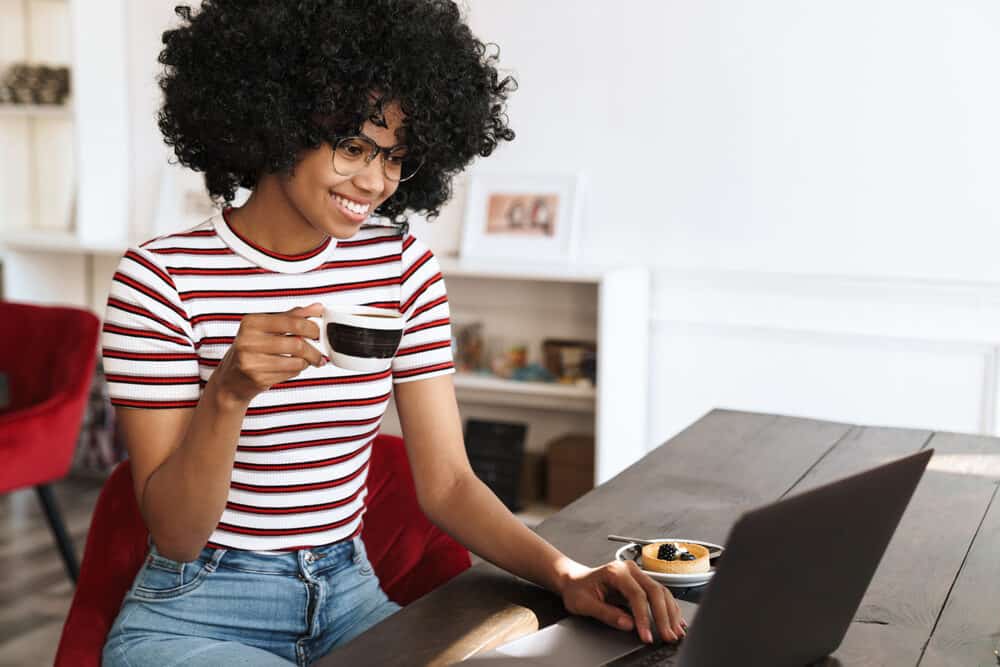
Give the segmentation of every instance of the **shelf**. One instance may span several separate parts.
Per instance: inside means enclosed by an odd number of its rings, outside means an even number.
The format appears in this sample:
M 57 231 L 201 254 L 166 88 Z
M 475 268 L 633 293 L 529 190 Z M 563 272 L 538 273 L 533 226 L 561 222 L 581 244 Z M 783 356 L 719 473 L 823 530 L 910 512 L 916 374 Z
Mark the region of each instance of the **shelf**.
M 67 105 L 32 105 L 10 104 L 0 104 L 0 118 L 33 118 L 70 120 L 73 118 L 72 109 Z
M 521 262 L 510 260 L 472 260 L 446 256 L 438 257 L 442 272 L 445 277 L 456 276 L 478 278 L 496 278 L 554 282 L 598 283 L 609 268 L 586 264 L 549 262 Z
M 595 411 L 596 391 L 594 387 L 584 387 L 554 383 L 530 382 L 523 382 L 488 376 L 463 373 L 456 373 L 454 381 L 459 401 L 540 409 L 551 409 L 581 412 L 591 412 Z
M 112 245 L 82 244 L 73 232 L 59 230 L 13 230 L 0 237 L 0 244 L 13 249 L 44 252 L 54 252 L 77 253 L 105 255 L 122 255 L 125 250 L 125 246 Z

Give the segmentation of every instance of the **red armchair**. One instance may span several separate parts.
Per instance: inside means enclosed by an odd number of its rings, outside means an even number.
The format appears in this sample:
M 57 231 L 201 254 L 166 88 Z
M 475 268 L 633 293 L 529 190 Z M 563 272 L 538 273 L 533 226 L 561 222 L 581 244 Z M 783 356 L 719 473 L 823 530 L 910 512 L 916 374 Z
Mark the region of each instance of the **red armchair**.
M 407 604 L 449 580 L 470 566 L 469 552 L 433 525 L 419 509 L 403 440 L 394 436 L 378 435 L 372 449 L 366 514 L 362 536 L 373 567 L 389 597 L 401 605 Z M 102 490 L 96 506 L 87 540 L 79 583 L 63 630 L 55 662 L 56 667 L 91 667 L 99 665 L 104 641 L 124 597 L 145 557 L 147 533 L 135 501 L 129 464 L 126 460 L 116 468 Z M 385 558 L 391 549 L 394 558 Z
M 0 493 L 34 486 L 70 577 L 76 582 L 78 569 L 75 553 L 48 483 L 63 477 L 69 469 L 78 437 L 83 412 L 95 370 L 99 321 L 93 314 L 79 309 L 0 302 L 0 371 L 5 377 L 10 404 L 0 407 Z

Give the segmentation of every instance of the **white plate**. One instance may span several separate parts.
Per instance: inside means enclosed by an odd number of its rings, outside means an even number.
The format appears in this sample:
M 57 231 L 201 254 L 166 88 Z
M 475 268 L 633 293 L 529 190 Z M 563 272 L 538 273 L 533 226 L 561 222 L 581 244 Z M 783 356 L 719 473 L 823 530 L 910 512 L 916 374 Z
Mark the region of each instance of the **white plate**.
M 654 579 L 672 587 L 693 587 L 706 584 L 713 576 L 716 568 L 714 564 L 710 564 L 710 568 L 708 572 L 681 574 L 657 572 L 642 568 L 644 572 Z M 622 561 L 633 560 L 641 566 L 641 545 L 630 543 L 623 546 L 616 551 L 615 558 Z M 724 546 L 704 541 L 684 538 L 675 538 L 671 537 L 654 540 L 658 542 L 684 542 L 702 545 L 710 550 L 717 550 L 724 554 Z

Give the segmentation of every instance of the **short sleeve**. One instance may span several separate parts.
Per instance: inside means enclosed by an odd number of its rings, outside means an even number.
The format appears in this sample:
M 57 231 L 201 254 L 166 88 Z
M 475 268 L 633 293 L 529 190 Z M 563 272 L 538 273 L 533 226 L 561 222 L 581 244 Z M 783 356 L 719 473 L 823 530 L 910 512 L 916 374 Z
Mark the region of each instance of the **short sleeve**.
M 415 237 L 408 235 L 404 238 L 402 256 L 400 310 L 407 319 L 402 340 L 392 364 L 393 382 L 400 383 L 429 378 L 455 372 L 451 348 L 451 334 L 449 307 L 445 286 L 438 262 L 431 251 Z
M 104 368 L 112 404 L 116 406 L 146 408 L 179 408 L 196 406 L 200 395 L 199 365 L 190 324 L 172 278 L 151 253 L 134 247 L 124 255 L 112 280 L 101 338 Z

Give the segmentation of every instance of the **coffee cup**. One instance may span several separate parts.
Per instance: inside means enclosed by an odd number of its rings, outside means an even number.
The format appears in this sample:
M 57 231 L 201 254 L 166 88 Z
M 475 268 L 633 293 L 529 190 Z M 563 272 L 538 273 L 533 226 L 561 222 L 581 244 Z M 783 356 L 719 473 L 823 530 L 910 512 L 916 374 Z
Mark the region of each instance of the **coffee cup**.
M 405 320 L 402 314 L 391 310 L 365 306 L 325 306 L 322 318 L 308 318 L 318 324 L 320 331 L 320 340 L 305 339 L 322 353 L 338 368 L 366 372 L 386 370 L 395 355 L 403 335 Z

